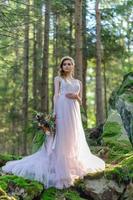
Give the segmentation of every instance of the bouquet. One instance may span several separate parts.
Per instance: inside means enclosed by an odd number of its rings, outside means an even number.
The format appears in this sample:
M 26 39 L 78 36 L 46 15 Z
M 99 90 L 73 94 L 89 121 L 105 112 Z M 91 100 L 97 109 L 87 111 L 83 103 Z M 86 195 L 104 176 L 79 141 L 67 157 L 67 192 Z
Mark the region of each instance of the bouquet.
M 33 139 L 33 143 L 32 150 L 33 153 L 37 151 L 42 145 L 45 141 L 46 136 L 50 136 L 55 137 L 56 129 L 55 116 L 54 118 L 53 113 L 48 114 L 44 116 L 44 114 L 42 113 L 36 113 L 35 118 L 34 122 L 33 120 L 34 127 L 37 127 L 33 130 L 35 130 L 35 135 Z
M 51 135 L 55 136 L 56 127 L 55 118 L 52 113 L 49 114 L 44 117 L 45 116 L 41 113 L 37 113 L 36 115 L 36 119 L 38 123 L 38 128 L 43 130 L 43 132 L 47 135 Z

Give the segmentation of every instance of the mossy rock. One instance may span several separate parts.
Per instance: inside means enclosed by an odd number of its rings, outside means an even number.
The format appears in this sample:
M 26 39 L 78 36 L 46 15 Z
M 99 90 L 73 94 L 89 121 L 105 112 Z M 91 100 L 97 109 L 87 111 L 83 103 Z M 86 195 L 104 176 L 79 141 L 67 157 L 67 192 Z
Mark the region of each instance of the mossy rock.
M 35 198 L 40 196 L 44 188 L 42 184 L 37 182 L 38 181 L 33 181 L 26 179 L 22 177 L 19 177 L 15 175 L 5 175 L 0 177 L 0 182 L 1 188 L 7 192 L 8 193 L 10 193 L 15 196 L 14 197 L 18 199 L 31 200 Z
M 127 92 L 131 92 L 129 93 L 132 94 L 133 86 L 133 72 L 130 72 L 126 74 L 125 75 L 123 78 L 123 80 L 120 86 L 117 87 L 112 93 L 109 99 L 109 106 L 113 109 L 117 108 L 116 107 L 115 104 L 116 106 L 116 102 L 119 96 Z M 132 99 L 132 97 L 129 98 Z
M 16 160 L 23 158 L 21 157 L 23 156 L 18 156 L 14 155 L 4 154 L 5 155 L 0 154 L 0 167 L 1 167 L 6 164 L 7 161 Z
M 133 157 L 132 153 L 127 153 L 129 154 L 126 154 L 124 159 L 122 161 L 115 165 L 111 165 L 107 168 L 105 172 L 105 176 L 109 179 L 115 179 L 119 184 L 122 183 L 128 183 L 133 181 Z
M 133 147 L 133 72 L 130 72 L 126 74 L 125 75 L 122 82 L 112 93 L 109 99 L 109 113 L 112 109 L 118 112 L 122 120 L 122 123 L 125 130 L 130 141 Z M 109 114 L 110 116 L 110 113 Z
M 112 163 L 117 163 L 122 160 L 125 159 L 128 153 L 132 153 L 133 151 L 133 149 L 131 143 L 128 141 L 122 140 L 118 141 L 120 140 L 116 140 L 113 138 L 107 138 L 105 139 L 104 140 L 104 146 L 105 144 L 107 148 L 108 146 L 109 151 L 108 149 L 108 158 L 106 162 L 110 163 L 114 162 Z
M 85 200 L 84 198 L 80 197 L 80 194 L 76 190 L 74 186 L 64 189 L 57 189 L 53 187 L 46 189 L 41 184 L 36 181 L 31 181 L 22 177 L 20 177 L 13 175 L 5 175 L 0 177 L 0 184 L 2 188 L 7 194 L 11 194 L 16 200 L 24 199 L 25 200 L 31 200 L 36 198 L 42 200 L 60 200 L 64 199 L 75 200 Z
M 121 128 L 120 124 L 119 124 L 116 122 L 107 122 L 104 127 L 103 133 L 103 137 L 109 137 L 120 136 L 121 134 Z
M 64 199 L 65 200 L 65 199 L 74 200 L 85 200 L 84 198 L 80 197 L 80 195 L 76 190 L 72 189 L 68 188 L 70 189 L 57 189 L 53 187 L 50 188 L 45 191 L 44 192 L 41 198 L 41 200 L 60 200 Z
M 103 145 L 107 147 L 108 147 L 108 157 L 107 162 L 112 163 L 112 162 L 117 163 L 123 159 L 124 159 L 126 154 L 129 153 L 131 153 L 133 150 L 133 148 L 126 133 L 123 128 L 121 121 L 119 118 L 119 116 L 116 111 L 112 111 L 110 116 L 104 126 L 103 137 Z M 115 121 L 109 121 L 111 120 L 117 120 Z
M 123 79 L 123 81 L 118 91 L 118 95 L 120 95 L 126 92 L 127 91 L 129 91 L 130 87 L 132 90 L 133 84 L 133 72 L 130 72 L 126 74 L 125 75 Z
M 132 92 L 127 91 L 129 92 L 127 92 L 120 96 L 122 99 L 130 103 L 133 103 L 133 94 L 130 93 Z

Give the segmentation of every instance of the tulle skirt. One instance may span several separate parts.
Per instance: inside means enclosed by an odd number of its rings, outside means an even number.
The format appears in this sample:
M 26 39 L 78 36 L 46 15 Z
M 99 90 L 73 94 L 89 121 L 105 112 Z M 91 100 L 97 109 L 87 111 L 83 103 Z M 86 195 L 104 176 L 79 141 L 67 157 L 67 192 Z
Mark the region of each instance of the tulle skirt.
M 55 137 L 47 135 L 45 142 L 38 151 L 31 155 L 23 157 L 21 160 L 8 161 L 5 166 L 1 167 L 4 172 L 12 173 L 16 175 L 28 178 L 34 180 L 36 180 L 44 184 L 45 188 L 54 187 L 59 188 L 57 189 L 67 188 L 74 184 L 74 181 L 79 178 L 82 178 L 89 173 L 93 173 L 103 171 L 105 168 L 105 162 L 100 158 L 92 154 L 86 140 L 81 119 L 80 107 L 78 102 L 76 100 L 68 99 L 62 94 L 58 99 L 56 106 L 56 133 Z

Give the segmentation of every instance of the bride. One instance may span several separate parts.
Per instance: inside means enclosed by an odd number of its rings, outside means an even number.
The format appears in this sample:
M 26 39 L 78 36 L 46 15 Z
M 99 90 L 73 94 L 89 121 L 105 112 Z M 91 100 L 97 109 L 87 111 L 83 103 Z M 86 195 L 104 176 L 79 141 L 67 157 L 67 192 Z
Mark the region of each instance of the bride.
M 80 106 L 82 103 L 82 82 L 79 80 L 74 78 L 74 72 L 75 64 L 73 58 L 66 56 L 61 59 L 60 66 L 59 75 L 54 78 L 54 111 L 53 113 L 55 117 L 56 123 L 56 132 L 55 137 L 48 135 L 46 136 L 46 140 L 38 151 L 31 155 L 25 156 L 20 160 L 8 161 L 2 168 L 3 171 L 9 173 L 28 178 L 34 180 L 36 180 L 44 184 L 45 188 L 54 187 L 60 189 L 69 187 L 74 184 L 74 181 L 79 178 L 82 178 L 89 173 L 93 173 L 105 170 L 105 162 L 100 158 L 92 154 L 86 140 L 81 119 Z

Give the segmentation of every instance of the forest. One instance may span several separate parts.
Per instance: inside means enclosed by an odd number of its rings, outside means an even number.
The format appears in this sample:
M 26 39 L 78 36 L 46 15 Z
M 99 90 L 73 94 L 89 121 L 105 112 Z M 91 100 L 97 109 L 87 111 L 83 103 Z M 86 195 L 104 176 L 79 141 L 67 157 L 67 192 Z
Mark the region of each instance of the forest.
M 132 182 L 133 159 L 132 155 L 133 137 L 133 43 L 133 0 L 0 0 L 0 114 L 0 165 L 2 166 L 6 160 L 16 159 L 16 156 L 23 156 L 32 153 L 33 149 L 33 140 L 38 131 L 35 125 L 35 113 L 40 112 L 46 114 L 53 113 L 54 77 L 58 75 L 60 61 L 63 56 L 70 56 L 74 58 L 76 64 L 75 71 L 75 77 L 83 82 L 83 94 L 82 105 L 80 106 L 83 124 L 86 135 L 87 141 L 90 145 L 93 152 L 106 160 L 108 164 L 117 164 L 122 161 L 121 166 L 125 166 L 121 169 L 112 167 L 107 170 L 107 177 L 115 178 L 119 183 Z M 59 192 L 58 199 L 67 199 L 73 200 L 78 199 L 85 199 L 102 200 L 106 197 L 100 196 L 99 198 L 92 194 L 88 194 L 87 189 L 81 192 L 83 184 L 82 181 L 77 187 L 81 193 L 81 197 L 74 190 L 72 194 L 64 193 L 63 198 Z M 117 198 L 111 197 L 106 200 L 112 200 L 116 199 L 123 200 L 133 200 L 133 195 L 131 188 L 127 191 L 124 185 L 120 192 L 116 188 Z M 42 187 L 34 185 L 28 187 L 36 187 L 36 190 L 43 191 Z M 45 197 L 44 200 L 53 200 L 57 198 L 51 197 L 52 198 Z M 28 200 L 35 199 L 31 196 L 23 199 Z M 4 185 L 2 181 L 4 176 L 0 176 L 0 182 Z M 127 193 L 122 196 L 124 190 Z M 46 196 L 51 195 L 48 191 Z M 1 187 L 7 191 L 5 186 Z M 125 197 L 128 192 L 128 198 Z M 8 157 L 4 157 L 7 153 Z M 130 165 L 130 169 L 126 166 Z

